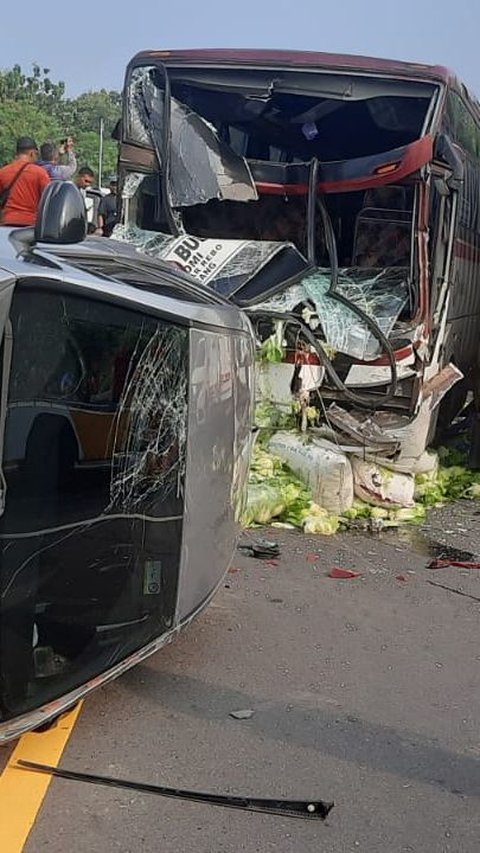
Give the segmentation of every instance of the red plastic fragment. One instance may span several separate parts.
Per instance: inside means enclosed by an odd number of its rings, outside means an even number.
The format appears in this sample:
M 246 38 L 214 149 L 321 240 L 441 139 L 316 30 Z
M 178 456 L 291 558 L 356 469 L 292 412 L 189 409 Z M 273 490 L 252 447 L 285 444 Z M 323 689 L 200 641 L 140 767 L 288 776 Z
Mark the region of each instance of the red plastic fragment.
M 480 569 L 480 562 L 457 561 L 446 559 L 434 559 L 428 566 L 429 569 L 439 569 L 444 568 L 449 566 L 463 568 Z
M 352 570 L 339 567 L 333 567 L 328 573 L 328 577 L 335 579 L 351 579 L 360 577 L 361 573 Z
M 312 563 L 316 562 L 320 557 L 320 555 L 313 553 L 307 553 L 305 556 L 306 561 Z
M 409 580 L 409 576 L 404 574 L 400 574 L 396 576 L 396 579 L 403 582 L 407 582 Z

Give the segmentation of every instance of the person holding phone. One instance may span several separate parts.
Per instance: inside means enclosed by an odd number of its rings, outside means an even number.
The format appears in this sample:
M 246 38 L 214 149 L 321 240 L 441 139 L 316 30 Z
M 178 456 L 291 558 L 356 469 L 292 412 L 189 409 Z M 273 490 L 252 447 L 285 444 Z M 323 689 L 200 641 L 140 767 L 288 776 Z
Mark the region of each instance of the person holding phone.
M 74 142 L 72 137 L 68 137 L 58 146 L 51 142 L 44 142 L 40 149 L 40 159 L 37 161 L 39 166 L 43 167 L 47 172 L 51 180 L 70 180 L 77 169 L 77 160 L 74 151 Z M 66 155 L 67 159 L 66 164 L 60 164 L 59 159 L 60 155 Z

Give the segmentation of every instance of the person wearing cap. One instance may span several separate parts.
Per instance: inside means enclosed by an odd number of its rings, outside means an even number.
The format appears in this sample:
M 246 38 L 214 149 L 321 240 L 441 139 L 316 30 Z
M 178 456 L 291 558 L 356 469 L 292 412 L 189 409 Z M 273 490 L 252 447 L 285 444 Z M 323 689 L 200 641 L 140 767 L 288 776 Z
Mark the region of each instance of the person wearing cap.
M 35 141 L 29 137 L 22 137 L 17 140 L 16 149 L 16 157 L 12 162 L 0 169 L 0 224 L 4 226 L 30 226 L 35 224 L 39 202 L 43 191 L 50 181 L 48 173 L 36 163 L 38 155 L 38 149 Z
M 97 229 L 96 233 L 109 238 L 117 221 L 117 177 L 112 177 L 109 184 L 110 192 L 102 198 L 98 209 L 97 222 Z

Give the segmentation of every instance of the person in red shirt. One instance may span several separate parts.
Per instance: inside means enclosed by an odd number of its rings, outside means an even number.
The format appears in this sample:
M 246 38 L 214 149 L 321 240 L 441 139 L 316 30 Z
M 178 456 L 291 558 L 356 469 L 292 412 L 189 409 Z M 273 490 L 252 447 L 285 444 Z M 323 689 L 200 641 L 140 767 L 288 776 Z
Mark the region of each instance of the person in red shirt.
M 0 169 L 0 197 L 6 193 L 8 194 L 6 200 L 0 210 L 0 224 L 4 226 L 30 226 L 35 224 L 39 202 L 43 191 L 50 181 L 50 177 L 46 171 L 35 163 L 38 156 L 38 151 L 35 141 L 28 137 L 21 137 L 17 142 L 15 159 L 9 164 Z

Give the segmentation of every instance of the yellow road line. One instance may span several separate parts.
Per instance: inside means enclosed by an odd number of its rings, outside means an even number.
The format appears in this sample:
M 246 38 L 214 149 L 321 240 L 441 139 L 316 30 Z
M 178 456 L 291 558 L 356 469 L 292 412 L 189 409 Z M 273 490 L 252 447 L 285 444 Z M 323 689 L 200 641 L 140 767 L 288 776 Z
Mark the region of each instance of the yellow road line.
M 21 853 L 40 809 L 52 777 L 46 774 L 42 774 L 20 769 L 15 767 L 18 760 L 27 760 L 57 766 L 71 734 L 83 703 L 79 703 L 75 708 L 63 715 L 47 730 L 41 733 L 30 732 L 21 737 L 0 778 L 0 853 Z

